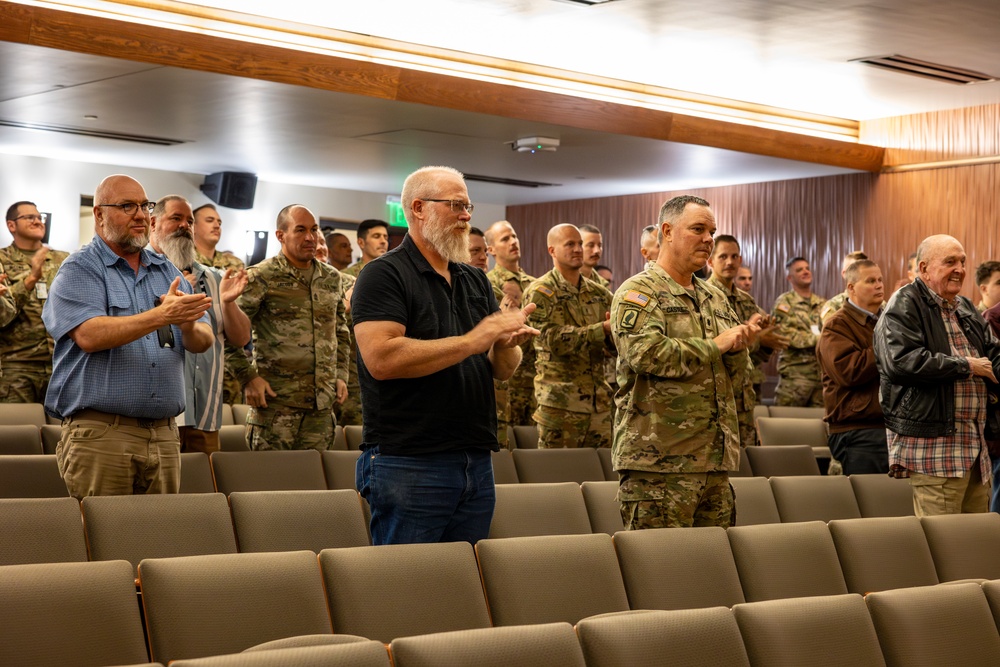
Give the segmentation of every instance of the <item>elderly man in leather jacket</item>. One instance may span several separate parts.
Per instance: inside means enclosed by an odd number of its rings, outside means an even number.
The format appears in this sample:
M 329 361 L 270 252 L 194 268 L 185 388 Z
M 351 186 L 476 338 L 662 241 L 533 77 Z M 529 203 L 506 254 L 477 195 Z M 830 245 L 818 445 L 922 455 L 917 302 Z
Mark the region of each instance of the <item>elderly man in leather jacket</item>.
M 894 293 L 876 327 L 875 349 L 881 384 L 881 402 L 888 433 L 890 474 L 910 478 L 916 516 L 968 512 L 987 512 L 992 469 L 985 441 L 1000 431 L 1000 414 L 988 407 L 988 388 L 995 389 L 1000 367 L 1000 344 L 990 333 L 985 322 L 968 299 L 959 295 L 966 275 L 966 255 L 960 242 L 950 236 L 936 235 L 923 240 L 917 251 L 918 279 Z

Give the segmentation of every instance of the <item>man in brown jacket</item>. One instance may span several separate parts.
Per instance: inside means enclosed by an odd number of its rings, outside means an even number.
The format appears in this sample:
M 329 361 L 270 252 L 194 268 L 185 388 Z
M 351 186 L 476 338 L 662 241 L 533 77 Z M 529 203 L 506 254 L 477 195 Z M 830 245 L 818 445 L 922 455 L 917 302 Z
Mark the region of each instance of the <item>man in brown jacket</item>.
M 825 322 L 817 347 L 817 355 L 821 368 L 824 404 L 829 431 L 828 443 L 835 459 L 842 463 L 844 474 L 871 473 L 887 473 L 889 468 L 886 433 L 879 398 L 879 377 L 873 346 L 874 328 L 883 303 L 884 289 L 882 274 L 877 264 L 869 260 L 859 260 L 850 265 L 845 273 L 848 302 Z

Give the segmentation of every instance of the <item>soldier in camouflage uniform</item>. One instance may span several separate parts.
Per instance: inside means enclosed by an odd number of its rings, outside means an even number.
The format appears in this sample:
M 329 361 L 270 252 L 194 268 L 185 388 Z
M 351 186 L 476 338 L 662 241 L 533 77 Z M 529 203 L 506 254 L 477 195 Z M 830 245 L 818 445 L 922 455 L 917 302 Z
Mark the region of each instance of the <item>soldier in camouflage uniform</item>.
M 603 241 L 600 229 L 592 225 L 586 224 L 579 227 L 584 246 L 584 257 L 581 272 L 584 277 L 597 283 L 610 290 L 610 281 L 603 276 L 597 271 L 603 252 Z
M 620 479 L 618 497 L 626 529 L 702 526 L 731 526 L 734 516 L 734 503 L 728 472 L 738 469 L 740 452 L 736 394 L 742 392 L 744 402 L 753 402 L 749 379 L 751 364 L 747 350 L 760 331 L 755 322 L 742 324 L 723 293 L 693 275 L 709 259 L 715 227 L 714 214 L 703 199 L 684 195 L 666 202 L 659 213 L 661 250 L 658 261 L 624 283 L 615 294 L 611 314 L 612 331 L 618 347 L 618 377 L 621 388 L 615 398 L 618 404 L 612 460 Z
M 656 262 L 660 248 L 658 238 L 658 233 L 656 225 L 649 225 L 642 230 L 640 237 L 640 253 L 643 259 L 644 269 L 651 262 Z
M 45 234 L 45 223 L 34 203 L 22 201 L 14 204 L 7 211 L 7 227 L 13 237 L 13 244 L 0 250 L 0 261 L 11 285 L 0 297 L 0 357 L 2 361 L 2 376 L 0 380 L 0 402 L 13 403 L 43 403 L 51 374 L 54 344 L 43 323 L 41 315 L 51 284 L 68 253 L 49 249 L 41 244 Z
M 535 304 L 536 308 L 528 317 L 528 324 L 541 332 L 535 339 L 536 366 L 535 391 L 538 407 L 534 415 L 539 431 L 538 447 L 609 447 L 611 439 L 610 407 L 611 392 L 604 376 L 605 351 L 614 351 L 607 317 L 611 301 L 611 293 L 596 282 L 585 279 L 580 270 L 583 263 L 582 240 L 580 233 L 574 225 L 562 224 L 554 227 L 548 232 L 547 245 L 556 267 L 531 284 L 523 297 L 524 304 Z
M 517 282 L 522 294 L 535 279 L 523 271 L 519 264 L 521 256 L 517 234 L 508 221 L 503 220 L 494 223 L 486 229 L 487 253 L 495 257 L 495 267 L 486 273 L 495 290 L 508 291 L 512 288 L 506 284 L 512 280 Z M 515 425 L 529 425 L 534 424 L 532 416 L 537 408 L 534 393 L 535 355 L 532 341 L 527 341 L 522 348 L 522 361 L 507 385 L 510 410 L 510 424 Z
M 320 231 L 314 215 L 304 206 L 290 205 L 278 214 L 276 235 L 281 245 L 281 253 L 248 269 L 248 285 L 237 303 L 251 320 L 253 333 L 254 363 L 250 365 L 242 355 L 230 354 L 230 359 L 244 387 L 250 410 L 247 425 L 247 438 L 252 449 L 328 449 L 333 442 L 335 421 L 333 403 L 346 399 L 350 343 L 344 304 L 345 284 L 338 270 L 315 260 L 315 248 Z
M 746 323 L 756 316 L 761 328 L 758 338 L 748 349 L 752 362 L 766 363 L 775 349 L 784 349 L 788 343 L 788 339 L 780 335 L 770 316 L 758 306 L 751 295 L 737 288 L 735 284 L 735 277 L 742 263 L 739 242 L 731 235 L 720 235 L 715 237 L 713 251 L 709 262 L 712 272 L 707 282 L 721 291 L 727 298 L 733 310 L 741 322 Z M 753 412 L 754 402 L 745 403 L 744 398 L 749 392 L 734 392 L 740 426 L 740 446 L 753 446 L 759 444 Z M 756 368 L 751 374 L 751 385 L 754 384 Z
M 820 311 L 820 328 L 832 317 L 834 313 L 843 308 L 849 298 L 846 290 L 827 300 Z M 867 260 L 868 256 L 863 251 L 854 251 L 846 255 L 842 263 L 842 269 L 841 274 L 843 279 L 846 279 L 846 274 L 848 267 L 856 261 L 863 260 Z
M 237 273 L 245 268 L 245 263 L 230 253 L 220 252 L 216 250 L 221 238 L 221 217 L 213 204 L 206 204 L 194 209 L 195 224 L 192 228 L 196 248 L 195 261 L 205 266 L 217 268 L 224 274 L 227 269 L 231 268 Z M 223 384 L 223 402 L 230 404 L 244 402 L 242 387 L 231 365 L 227 360 Z
M 785 406 L 823 407 L 819 364 L 815 352 L 820 332 L 820 313 L 825 300 L 811 292 L 812 276 L 808 262 L 803 257 L 795 257 L 786 262 L 787 278 L 794 289 L 777 297 L 772 313 L 782 333 L 790 339 L 789 347 L 779 354 L 777 366 L 779 374 L 779 380 L 775 394 L 775 404 Z

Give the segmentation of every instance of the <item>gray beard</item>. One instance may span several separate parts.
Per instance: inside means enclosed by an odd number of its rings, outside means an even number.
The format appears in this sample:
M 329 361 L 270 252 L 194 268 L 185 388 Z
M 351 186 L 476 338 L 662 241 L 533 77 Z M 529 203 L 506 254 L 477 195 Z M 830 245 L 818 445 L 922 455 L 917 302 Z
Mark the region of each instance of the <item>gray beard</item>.
M 191 268 L 195 258 L 195 246 L 192 238 L 181 234 L 177 234 L 166 237 L 160 240 L 160 246 L 163 253 L 172 264 L 180 270 Z
M 472 261 L 468 246 L 469 242 L 469 232 L 456 236 L 451 227 L 445 228 L 434 226 L 427 226 L 423 231 L 428 242 L 442 258 L 447 261 L 466 264 Z

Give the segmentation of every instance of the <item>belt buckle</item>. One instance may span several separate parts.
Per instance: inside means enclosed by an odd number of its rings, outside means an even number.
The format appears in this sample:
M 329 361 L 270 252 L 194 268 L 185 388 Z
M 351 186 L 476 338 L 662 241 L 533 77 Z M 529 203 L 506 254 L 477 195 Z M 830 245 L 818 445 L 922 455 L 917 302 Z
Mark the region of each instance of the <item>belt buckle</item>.
M 151 419 L 138 419 L 138 423 L 141 428 L 147 428 L 152 429 L 154 425 L 155 420 Z

